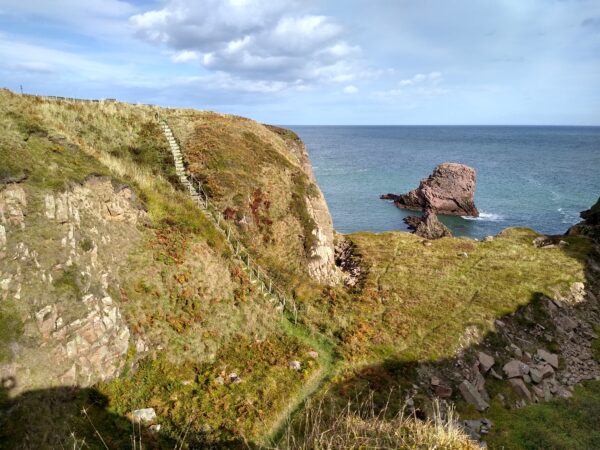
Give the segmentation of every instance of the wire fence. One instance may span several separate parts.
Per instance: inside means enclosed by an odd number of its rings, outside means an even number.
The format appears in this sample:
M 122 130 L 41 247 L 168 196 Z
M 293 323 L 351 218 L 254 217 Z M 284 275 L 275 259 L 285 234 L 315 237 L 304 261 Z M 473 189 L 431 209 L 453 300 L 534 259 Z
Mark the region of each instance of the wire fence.
M 28 97 L 32 97 L 41 99 L 54 100 L 74 102 L 89 103 L 115 102 L 118 100 L 114 99 L 87 99 L 67 97 L 42 95 L 28 94 L 23 93 L 22 95 Z
M 269 275 L 258 265 L 252 261 L 250 254 L 242 242 L 236 238 L 231 225 L 223 219 L 219 211 L 210 201 L 208 196 L 204 190 L 200 180 L 185 171 L 184 175 L 187 180 L 187 187 L 192 198 L 201 209 L 207 212 L 207 216 L 222 233 L 233 254 L 244 266 L 252 284 L 257 284 L 263 295 L 273 297 L 278 301 L 280 309 L 291 313 L 296 323 L 297 320 L 297 307 L 293 298 L 288 296 L 282 289 L 278 288 Z M 68 97 L 26 94 L 20 94 L 25 96 L 52 100 L 87 103 L 117 102 L 117 99 L 85 99 Z M 166 120 L 156 113 L 156 118 L 163 127 L 165 135 L 169 132 L 174 137 L 173 133 Z M 179 144 L 175 143 L 179 156 L 183 159 Z
M 183 174 L 187 182 L 186 184 L 191 197 L 201 209 L 206 212 L 206 215 L 223 235 L 232 253 L 242 264 L 248 274 L 252 284 L 257 284 L 261 292 L 264 296 L 269 296 L 277 301 L 281 310 L 291 313 L 295 323 L 297 320 L 297 306 L 294 299 L 286 294 L 282 289 L 278 288 L 269 275 L 257 264 L 253 261 L 250 253 L 245 246 L 235 235 L 236 233 L 232 226 L 223 218 L 218 209 L 209 199 L 209 197 L 203 188 L 202 182 L 192 174 L 191 175 L 186 170 Z M 165 135 L 169 134 L 174 137 L 173 133 L 166 120 L 156 116 L 163 128 Z M 179 144 L 175 143 L 175 149 L 179 151 L 179 155 L 175 154 L 173 146 L 170 145 L 174 158 L 178 156 L 183 159 Z

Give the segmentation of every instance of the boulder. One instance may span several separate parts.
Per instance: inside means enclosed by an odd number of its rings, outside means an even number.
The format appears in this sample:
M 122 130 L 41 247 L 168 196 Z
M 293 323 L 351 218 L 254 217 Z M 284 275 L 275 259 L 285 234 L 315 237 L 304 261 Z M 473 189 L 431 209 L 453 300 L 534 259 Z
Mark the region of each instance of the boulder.
M 522 397 L 527 399 L 527 400 L 531 401 L 532 399 L 531 393 L 525 384 L 522 379 L 516 378 L 511 378 L 509 381 L 513 389 L 516 393 Z
M 435 386 L 434 391 L 436 396 L 443 399 L 450 398 L 452 395 L 452 389 L 449 387 L 441 384 Z
M 544 379 L 550 378 L 554 375 L 554 371 L 552 367 L 548 364 L 545 364 L 539 369 L 541 377 Z
M 543 378 L 540 370 L 536 368 L 530 368 L 530 372 L 529 373 L 531 380 L 535 383 L 539 383 L 541 382 Z
M 588 210 L 583 211 L 579 214 L 583 221 L 573 226 L 567 231 L 566 235 L 584 235 L 589 237 L 597 242 L 600 242 L 600 197 L 597 202 Z
M 242 381 L 242 380 L 238 375 L 237 373 L 233 372 L 228 375 L 228 376 L 230 383 L 237 384 L 241 383 Z
M 291 360 L 293 361 L 289 361 L 288 365 L 291 369 L 296 370 L 301 370 L 301 362 L 296 360 Z
M 444 237 L 451 237 L 452 234 L 448 228 L 442 223 L 438 219 L 435 213 L 431 210 L 427 210 L 423 217 L 410 216 L 402 220 L 413 230 L 416 235 L 429 239 L 438 239 Z
M 479 411 L 483 411 L 489 407 L 489 404 L 483 399 L 481 395 L 477 389 L 473 384 L 466 380 L 465 380 L 459 385 L 459 389 L 464 399 L 469 403 L 475 406 Z
M 476 174 L 474 169 L 466 165 L 454 163 L 444 163 L 437 166 L 428 178 L 422 180 L 418 188 L 401 195 L 390 194 L 382 195 L 382 199 L 393 200 L 396 206 L 403 209 L 422 211 L 430 209 L 434 212 L 440 214 L 478 217 L 479 213 L 474 203 L 474 196 L 476 184 Z
M 155 410 L 152 408 L 142 408 L 144 409 L 134 410 L 132 413 L 133 420 L 136 422 L 140 422 L 145 423 L 154 421 L 157 417 Z
M 536 353 L 537 358 L 551 365 L 554 369 L 558 369 L 558 356 L 547 351 L 543 349 L 538 349 Z
M 512 378 L 521 377 L 529 372 L 529 367 L 525 364 L 520 361 L 513 359 L 507 363 L 503 366 L 503 370 L 507 377 L 508 378 Z
M 495 363 L 495 361 L 493 357 L 483 352 L 478 352 L 478 356 L 477 354 L 480 369 L 483 373 L 487 373 L 492 367 Z

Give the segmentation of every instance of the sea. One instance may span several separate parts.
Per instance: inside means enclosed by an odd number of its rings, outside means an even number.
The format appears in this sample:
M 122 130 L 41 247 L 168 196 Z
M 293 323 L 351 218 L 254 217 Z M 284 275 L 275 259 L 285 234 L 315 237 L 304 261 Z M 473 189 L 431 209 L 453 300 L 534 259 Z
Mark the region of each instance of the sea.
M 579 221 L 579 212 L 590 207 L 600 197 L 600 127 L 524 126 L 286 126 L 297 132 L 307 146 L 317 179 L 329 206 L 335 229 L 341 232 L 407 230 L 402 218 L 416 213 L 397 209 L 391 202 L 378 199 L 381 194 L 390 193 L 401 194 L 418 187 L 420 180 L 427 177 L 436 165 L 445 162 L 463 163 L 476 169 L 477 177 L 475 202 L 480 214 L 479 218 L 440 216 L 441 220 L 458 236 L 477 238 L 493 235 L 508 227 L 528 227 L 545 234 L 560 234 Z

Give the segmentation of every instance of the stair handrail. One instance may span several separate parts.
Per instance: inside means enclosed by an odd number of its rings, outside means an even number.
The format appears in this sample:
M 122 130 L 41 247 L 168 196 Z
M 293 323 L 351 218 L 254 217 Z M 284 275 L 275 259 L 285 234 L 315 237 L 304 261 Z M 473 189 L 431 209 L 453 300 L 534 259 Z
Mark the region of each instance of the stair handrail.
M 283 311 L 288 310 L 288 303 L 295 322 L 297 322 L 297 307 L 295 302 L 292 297 L 288 297 L 285 292 L 276 285 L 268 274 L 259 266 L 250 260 L 250 253 L 242 242 L 233 236 L 230 224 L 225 221 L 218 212 L 217 208 L 212 205 L 200 179 L 195 175 L 184 169 L 185 178 L 189 181 L 189 190 L 192 197 L 201 210 L 205 211 L 210 219 L 223 234 L 233 253 L 249 271 L 249 275 L 253 275 L 259 283 L 262 292 L 266 292 L 273 296 L 275 296 Z M 168 129 L 175 140 L 173 132 L 165 118 L 160 116 L 158 112 L 154 115 L 159 123 L 163 125 L 163 133 L 165 133 Z M 184 156 L 179 144 L 176 140 L 176 144 L 180 151 L 182 160 L 185 162 Z M 243 254 L 247 257 L 244 262 Z

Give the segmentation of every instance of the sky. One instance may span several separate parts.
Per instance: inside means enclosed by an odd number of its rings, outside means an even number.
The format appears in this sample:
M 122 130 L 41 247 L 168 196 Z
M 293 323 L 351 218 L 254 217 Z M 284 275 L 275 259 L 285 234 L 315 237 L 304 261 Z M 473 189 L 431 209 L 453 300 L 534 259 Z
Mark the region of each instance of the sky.
M 89 98 L 115 98 L 123 101 L 212 110 L 246 116 L 267 123 L 295 125 L 600 125 L 600 0 L 142 0 L 0 0 L 0 86 L 27 93 Z

